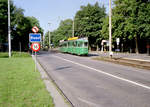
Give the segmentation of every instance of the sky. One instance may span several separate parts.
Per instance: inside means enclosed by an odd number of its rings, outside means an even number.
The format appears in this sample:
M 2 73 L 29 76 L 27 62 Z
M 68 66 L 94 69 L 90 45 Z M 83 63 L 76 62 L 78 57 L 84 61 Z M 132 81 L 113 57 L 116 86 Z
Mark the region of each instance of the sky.
M 61 20 L 70 19 L 68 18 L 73 19 L 77 11 L 80 10 L 80 6 L 84 5 L 85 7 L 88 3 L 93 4 L 95 4 L 97 1 L 99 4 L 100 5 L 104 5 L 106 8 L 106 12 L 108 13 L 109 0 L 13 0 L 14 4 L 19 8 L 25 9 L 24 10 L 24 15 L 27 16 L 33 16 L 39 20 L 40 24 L 40 26 L 44 29 L 44 33 L 45 33 L 49 30 L 52 31 L 58 28 L 59 24 Z

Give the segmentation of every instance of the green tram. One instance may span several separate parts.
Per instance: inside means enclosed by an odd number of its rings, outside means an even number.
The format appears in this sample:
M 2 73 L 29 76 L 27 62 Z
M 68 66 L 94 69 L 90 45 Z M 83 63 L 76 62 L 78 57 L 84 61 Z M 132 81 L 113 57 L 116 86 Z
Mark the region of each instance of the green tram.
M 68 41 L 60 41 L 60 48 L 59 49 L 61 52 L 74 54 L 79 55 L 88 55 L 88 39 L 86 38 L 82 38 L 78 39 L 78 37 L 72 37 L 74 38 L 69 38 Z

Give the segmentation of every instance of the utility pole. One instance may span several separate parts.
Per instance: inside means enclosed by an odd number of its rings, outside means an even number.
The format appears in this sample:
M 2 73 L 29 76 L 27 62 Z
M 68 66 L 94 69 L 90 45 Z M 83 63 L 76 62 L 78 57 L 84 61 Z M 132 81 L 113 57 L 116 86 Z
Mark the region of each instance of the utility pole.
M 72 37 L 74 37 L 74 19 L 73 17 L 72 29 Z
M 51 47 L 51 39 L 50 32 L 50 28 L 49 30 L 49 50 Z M 50 27 L 50 25 L 52 23 L 48 23 Z
M 49 31 L 49 48 L 51 48 L 51 43 L 50 38 L 51 40 L 50 35 L 50 29 Z
M 8 0 L 8 41 L 9 53 L 9 58 L 11 58 L 11 35 L 10 22 L 10 0 Z
M 112 35 L 111 28 L 112 30 L 111 19 L 112 13 L 111 4 L 111 0 L 109 0 L 109 54 L 111 58 L 112 56 Z
M 43 49 L 44 47 L 44 33 L 43 35 Z

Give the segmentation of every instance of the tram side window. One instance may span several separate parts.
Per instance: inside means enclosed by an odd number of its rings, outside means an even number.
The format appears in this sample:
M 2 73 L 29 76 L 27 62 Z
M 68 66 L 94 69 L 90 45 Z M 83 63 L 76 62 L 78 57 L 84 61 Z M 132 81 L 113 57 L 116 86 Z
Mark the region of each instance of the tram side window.
M 64 49 L 64 44 L 62 46 Z
M 72 47 L 72 42 L 69 42 L 69 47 Z
M 75 42 L 77 41 L 73 42 L 73 46 L 76 47 L 77 43 Z
M 83 42 L 78 42 L 78 47 L 83 47 Z
M 63 45 L 64 49 L 65 47 L 65 42 Z
M 64 49 L 66 47 L 66 43 L 63 43 L 62 46 Z

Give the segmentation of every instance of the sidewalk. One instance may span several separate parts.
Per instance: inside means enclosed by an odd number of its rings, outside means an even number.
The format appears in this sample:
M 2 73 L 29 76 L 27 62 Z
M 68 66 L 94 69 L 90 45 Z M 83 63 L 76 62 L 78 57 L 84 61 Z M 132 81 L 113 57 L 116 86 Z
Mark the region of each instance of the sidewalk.
M 113 53 L 113 57 L 112 55 L 113 58 L 118 58 L 127 59 L 141 61 L 150 62 L 150 56 L 146 55 L 148 54 L 143 54 L 129 53 Z M 104 52 L 96 51 L 92 51 L 88 53 L 90 54 L 94 54 L 101 57 L 109 57 L 109 52 Z
M 109 58 L 109 52 L 91 51 L 93 52 L 89 52 L 89 56 L 94 56 L 93 59 L 106 61 L 114 63 L 123 65 L 130 66 L 138 68 L 150 70 L 150 56 L 149 56 L 146 54 L 142 54 L 126 53 L 113 53 L 113 54 L 112 58 Z
M 43 68 L 38 61 L 37 59 L 37 68 L 41 75 L 41 77 L 43 80 L 46 86 L 46 88 L 52 97 L 53 99 L 53 101 L 55 105 L 55 107 L 71 107 L 68 105 L 70 104 L 66 102 L 64 97 L 61 95 L 59 91 L 54 84 L 47 74 L 45 70 Z M 35 60 L 35 58 L 36 57 L 32 56 L 33 60 Z

